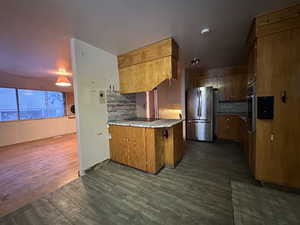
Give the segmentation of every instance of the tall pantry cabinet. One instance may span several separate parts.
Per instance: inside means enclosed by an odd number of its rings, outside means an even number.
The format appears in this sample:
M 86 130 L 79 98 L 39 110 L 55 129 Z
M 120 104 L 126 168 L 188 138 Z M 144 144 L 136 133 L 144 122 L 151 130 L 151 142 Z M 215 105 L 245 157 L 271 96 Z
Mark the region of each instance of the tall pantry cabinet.
M 300 188 L 300 4 L 288 8 L 256 17 L 253 31 L 256 41 L 256 96 L 274 96 L 274 118 L 270 120 L 266 119 L 256 119 L 255 158 L 255 176 L 257 180 L 274 183 L 290 187 Z

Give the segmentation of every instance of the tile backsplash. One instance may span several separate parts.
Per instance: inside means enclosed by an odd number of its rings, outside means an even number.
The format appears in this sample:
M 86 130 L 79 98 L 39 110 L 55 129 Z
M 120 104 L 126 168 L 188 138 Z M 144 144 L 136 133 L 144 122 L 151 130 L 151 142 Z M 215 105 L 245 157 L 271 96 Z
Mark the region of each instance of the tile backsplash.
M 237 101 L 220 101 L 218 91 L 215 91 L 214 96 L 214 109 L 215 115 L 226 114 L 237 114 L 245 116 L 248 112 L 248 104 L 247 100 Z
M 247 113 L 248 111 L 248 105 L 247 101 L 242 101 L 240 102 L 219 102 L 217 105 L 216 112 L 219 113 Z
M 136 94 L 120 94 L 119 92 L 115 91 L 107 91 L 107 101 L 108 119 L 109 121 L 114 120 L 119 120 L 137 117 L 136 110 Z

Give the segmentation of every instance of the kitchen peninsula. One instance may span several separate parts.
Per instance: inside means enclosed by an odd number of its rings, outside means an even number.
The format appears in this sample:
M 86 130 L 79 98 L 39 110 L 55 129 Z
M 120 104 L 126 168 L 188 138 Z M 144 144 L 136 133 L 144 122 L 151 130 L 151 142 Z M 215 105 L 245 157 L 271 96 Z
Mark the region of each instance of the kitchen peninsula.
M 108 122 L 109 126 L 109 131 L 111 136 L 110 141 L 110 150 L 111 160 L 151 173 L 156 173 L 164 166 L 166 166 L 174 168 L 181 159 L 184 153 L 182 127 L 182 120 L 166 119 L 133 118 L 135 119 L 132 119 L 113 121 Z

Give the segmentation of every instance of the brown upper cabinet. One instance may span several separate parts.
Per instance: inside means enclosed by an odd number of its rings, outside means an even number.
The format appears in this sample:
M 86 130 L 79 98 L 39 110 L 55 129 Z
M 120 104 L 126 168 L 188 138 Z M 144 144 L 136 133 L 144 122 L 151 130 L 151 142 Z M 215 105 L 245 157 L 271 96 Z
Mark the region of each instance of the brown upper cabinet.
M 219 80 L 219 100 L 222 101 L 235 101 L 244 100 L 246 99 L 247 89 L 247 81 L 246 83 L 247 78 L 246 74 L 233 74 L 235 75 L 231 75 L 220 77 Z
M 218 89 L 219 101 L 237 101 L 246 99 L 247 91 L 247 82 L 248 70 L 247 66 L 235 66 L 233 67 L 219 68 L 215 69 L 205 70 L 187 70 L 188 78 L 188 87 L 190 88 L 208 86 Z
M 128 53 L 118 56 L 119 79 L 120 83 L 120 93 L 133 93 L 151 91 L 161 83 L 167 79 L 177 79 L 177 73 L 178 46 L 173 39 L 169 38 L 144 47 L 139 49 L 134 50 Z

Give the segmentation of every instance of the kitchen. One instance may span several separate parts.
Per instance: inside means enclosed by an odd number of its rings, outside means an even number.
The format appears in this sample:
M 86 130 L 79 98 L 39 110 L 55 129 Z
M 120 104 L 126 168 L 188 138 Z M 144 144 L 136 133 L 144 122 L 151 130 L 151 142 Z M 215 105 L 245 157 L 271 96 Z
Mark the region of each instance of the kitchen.
M 269 71 L 262 63 L 268 63 L 272 65 L 277 62 L 276 54 L 269 57 L 267 46 L 273 46 L 273 42 L 267 38 L 275 36 L 280 32 L 284 31 L 289 32 L 298 25 L 285 25 L 285 23 L 291 23 L 299 17 L 293 15 L 299 8 L 296 6 L 271 13 L 267 13 L 256 17 L 246 39 L 245 48 L 248 52 L 248 65 L 242 65 L 223 68 L 205 69 L 196 66 L 200 60 L 196 58 L 192 60 L 191 65 L 186 71 L 186 106 L 177 116 L 177 120 L 166 120 L 160 119 L 158 101 L 160 83 L 169 80 L 169 88 L 172 89 L 172 80 L 177 79 L 177 62 L 180 48 L 174 40 L 170 38 L 118 56 L 118 63 L 120 83 L 120 93 L 126 94 L 131 93 L 146 92 L 144 118 L 137 118 L 113 121 L 108 121 L 110 132 L 110 152 L 112 160 L 147 172 L 158 173 L 164 165 L 175 168 L 185 154 L 183 130 L 186 131 L 186 139 L 191 140 L 212 142 L 217 139 L 234 141 L 240 143 L 248 162 L 249 167 L 256 180 L 262 183 L 273 183 L 293 188 L 300 187 L 300 179 L 292 171 L 297 160 L 286 157 L 285 167 L 276 167 L 281 161 L 276 154 L 272 155 L 273 161 L 268 160 L 268 150 L 263 147 L 268 145 L 278 149 L 278 155 L 283 154 L 279 146 L 286 142 L 285 132 L 296 132 L 295 128 L 289 128 L 277 121 L 284 119 L 276 117 L 276 113 L 291 115 L 295 120 L 297 105 L 293 97 L 288 98 L 289 93 L 293 93 L 293 83 L 289 80 L 280 80 L 287 83 L 286 89 L 278 86 L 279 77 L 275 80 L 268 75 Z M 292 155 L 297 155 L 296 146 L 290 137 L 289 150 Z M 167 163 L 170 152 L 173 159 L 173 163 Z M 287 58 L 285 62 L 293 66 L 293 60 Z M 168 139 L 174 144 L 170 150 L 167 143 Z M 292 72 L 289 79 L 293 80 L 298 79 Z M 271 170 L 278 171 L 277 175 L 270 174 Z M 287 41 L 284 47 L 290 47 L 291 43 Z M 281 69 L 280 64 L 276 64 L 279 72 Z M 292 109 L 282 112 L 283 108 Z M 265 58 L 260 58 L 265 54 Z M 151 165 L 151 169 L 146 166 Z M 178 136 L 174 136 L 176 132 Z M 263 135 L 265 139 L 261 139 Z
M 104 26 L 87 38 L 83 35 L 70 38 L 70 57 L 72 68 L 76 115 L 77 149 L 79 161 L 78 178 L 51 193 L 0 219 L 0 224 L 20 224 L 51 224 L 55 223 L 68 224 L 229 224 L 243 225 L 250 224 L 300 224 L 300 200 L 299 196 L 300 182 L 300 152 L 298 147 L 300 106 L 299 101 L 300 4 L 288 5 L 283 3 L 268 8 L 262 3 L 256 2 L 251 12 L 251 3 L 228 3 L 232 9 L 235 4 L 244 10 L 224 10 L 213 8 L 194 2 L 187 6 L 176 0 L 172 5 L 155 2 L 144 2 L 144 11 L 139 9 L 137 2 L 130 0 L 132 4 L 123 15 L 119 10 L 123 3 L 116 1 L 118 14 L 124 16 L 118 22 L 106 19 L 111 15 L 106 14 L 105 20 L 96 20 Z M 175 27 L 175 19 L 182 15 L 194 15 L 197 21 L 206 13 L 206 8 L 212 12 L 233 16 L 224 18 L 225 26 L 207 22 L 200 25 L 196 35 L 190 30 L 187 36 L 179 35 L 190 28 L 184 19 L 178 19 Z M 157 19 L 160 25 L 170 21 L 172 29 L 157 35 L 160 30 L 156 24 L 155 31 L 146 26 L 150 20 L 145 19 L 153 11 L 172 16 L 172 20 Z M 103 7 L 94 1 L 85 12 L 101 15 L 110 9 L 108 1 Z M 246 22 L 232 23 L 233 18 L 244 18 Z M 123 24 L 119 28 L 106 26 L 110 23 Z M 131 22 L 139 28 L 131 33 Z M 198 5 L 197 10 L 193 11 L 193 4 Z M 123 31 L 122 35 L 116 35 L 119 30 Z M 89 27 L 85 25 L 83 31 L 87 31 Z M 120 40 L 127 43 L 125 48 Z M 144 17 L 136 17 L 135 12 Z M 197 11 L 203 8 L 201 15 Z M 133 40 L 133 35 L 140 37 Z
M 163 166 L 175 167 L 183 156 L 184 147 L 182 119 L 159 119 L 158 98 L 158 92 L 156 89 L 159 84 L 168 79 L 175 79 L 177 75 L 178 46 L 174 40 L 167 39 L 139 49 L 138 49 L 118 57 L 118 61 L 120 77 L 120 92 L 126 94 L 141 92 L 146 92 L 145 104 L 147 105 L 145 115 L 141 118 L 130 118 L 134 113 L 125 114 L 124 120 L 120 120 L 121 115 L 117 115 L 119 120 L 110 120 L 108 123 L 111 137 L 110 142 L 110 155 L 112 160 L 151 173 L 156 173 L 160 171 Z M 183 116 L 179 113 L 178 118 Z M 115 111 L 121 110 L 117 108 Z
M 247 158 L 249 167 L 257 180 L 261 182 L 267 182 L 299 188 L 300 180 L 291 174 L 278 177 L 270 175 L 265 171 L 271 168 L 276 169 L 276 163 L 264 162 L 264 155 L 268 153 L 260 147 L 267 145 L 267 141 L 261 139 L 257 132 L 261 135 L 266 135 L 265 131 L 269 130 L 270 137 L 266 138 L 273 142 L 276 135 L 283 144 L 286 140 L 276 133 L 276 129 L 271 132 L 268 124 L 273 123 L 280 128 L 282 133 L 283 129 L 274 117 L 278 112 L 283 113 L 280 108 L 275 108 L 274 96 L 279 95 L 280 99 L 276 102 L 280 107 L 291 107 L 295 110 L 284 112 L 295 114 L 296 105 L 290 97 L 290 106 L 286 102 L 288 92 L 293 91 L 291 83 L 287 83 L 289 90 L 285 90 L 277 86 L 277 80 L 268 80 L 268 68 L 264 68 L 258 54 L 268 54 L 268 49 L 264 50 L 264 46 L 272 45 L 272 41 L 266 38 L 273 33 L 274 37 L 281 29 L 287 32 L 294 28 L 285 24 L 293 12 L 297 10 L 297 6 L 256 17 L 250 30 L 245 47 L 248 52 L 248 65 L 233 66 L 224 68 L 206 69 L 197 66 L 200 60 L 196 58 L 192 60 L 192 65 L 186 71 L 186 105 L 178 114 L 176 120 L 159 120 L 159 84 L 169 79 L 169 89 L 172 89 L 172 80 L 176 80 L 178 74 L 177 67 L 180 46 L 171 38 L 166 39 L 122 55 L 118 56 L 118 62 L 120 82 L 120 94 L 146 92 L 144 118 L 134 118 L 130 121 L 130 116 L 123 121 L 110 121 L 110 151 L 112 160 L 149 172 L 157 173 L 164 165 L 174 167 L 185 156 L 183 130 L 186 131 L 187 140 L 205 141 L 212 142 L 217 139 L 235 141 L 240 143 Z M 147 162 L 141 166 L 135 166 L 135 160 L 140 163 L 139 154 L 143 154 L 142 158 L 150 164 L 155 161 L 153 169 L 146 169 Z M 179 136 L 178 144 L 170 150 L 164 142 L 169 139 L 174 143 Z M 166 163 L 166 158 L 172 151 L 173 163 Z M 266 63 L 275 63 L 277 59 L 275 55 L 274 58 L 267 59 Z M 147 158 L 146 146 L 154 150 Z M 150 129 L 152 140 L 148 140 L 146 131 Z M 172 134 L 178 129 L 178 135 L 175 139 Z M 138 133 L 130 138 L 123 135 Z M 139 153 L 139 149 L 144 149 L 143 153 Z M 184 129 L 176 128 L 176 126 L 185 127 Z M 286 172 L 291 171 L 288 165 Z M 139 136 L 143 141 L 139 144 Z M 117 129 L 124 129 L 128 127 L 123 132 Z M 292 61 L 285 62 L 292 65 Z M 283 172 L 279 166 L 277 170 Z M 286 46 L 291 45 L 287 41 Z M 127 153 L 123 152 L 126 147 Z M 186 116 L 186 120 L 181 119 Z M 125 155 L 121 156 L 122 151 Z M 281 27 L 276 30 L 277 26 Z
M 295 158 L 299 153 L 294 137 L 299 133 L 299 128 L 280 121 L 284 118 L 296 119 L 296 114 L 300 112 L 293 88 L 299 80 L 299 70 L 292 66 L 299 55 L 295 52 L 287 58 L 280 62 L 280 57 L 288 57 L 280 53 L 289 54 L 295 46 L 299 46 L 299 42 L 292 38 L 298 34 L 294 20 L 299 20 L 299 16 L 291 16 L 299 7 L 291 7 L 283 10 L 258 16 L 254 20 L 245 43 L 248 54 L 248 64 L 222 68 L 206 69 L 197 66 L 201 59 L 195 58 L 191 61 L 191 66 L 186 70 L 185 95 L 185 106 L 178 114 L 176 119 L 161 119 L 158 106 L 159 86 L 165 79 L 169 79 L 169 88 L 172 88 L 172 79 L 177 78 L 177 60 L 180 48 L 172 38 L 138 49 L 118 57 L 120 82 L 120 93 L 127 93 L 146 92 L 145 101 L 145 118 L 137 118 L 109 121 L 110 145 L 110 160 L 153 174 L 158 174 L 164 167 L 176 169 L 187 154 L 189 141 L 203 141 L 209 143 L 218 143 L 222 140 L 237 142 L 245 157 L 245 162 L 256 185 L 270 187 L 294 193 L 300 186 L 299 174 L 295 172 L 300 160 Z M 283 45 L 284 49 L 277 48 L 279 52 L 270 55 L 269 50 L 277 45 Z M 285 72 L 286 64 L 290 65 L 289 74 Z M 234 219 L 244 219 L 248 217 L 243 215 Z M 274 65 L 278 71 L 269 71 Z M 240 204 L 234 204 L 234 209 L 240 208 Z M 164 42 L 167 42 L 168 50 L 164 49 Z M 170 149 L 168 142 L 174 143 Z M 287 132 L 293 135 L 287 138 Z M 171 155 L 172 161 L 168 161 Z M 167 63 L 163 66 L 165 59 Z M 285 154 L 287 150 L 290 155 Z M 160 53 L 161 58 L 156 54 Z

